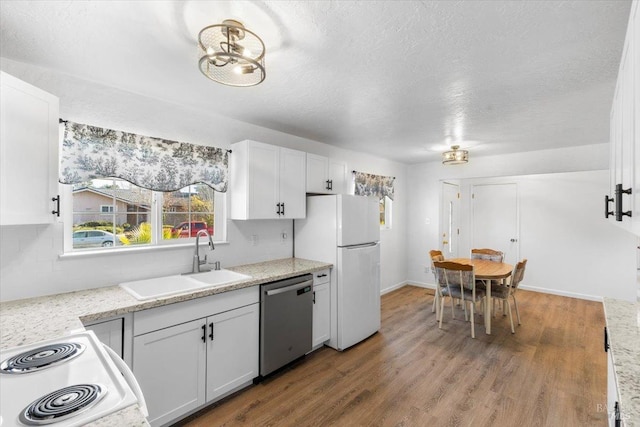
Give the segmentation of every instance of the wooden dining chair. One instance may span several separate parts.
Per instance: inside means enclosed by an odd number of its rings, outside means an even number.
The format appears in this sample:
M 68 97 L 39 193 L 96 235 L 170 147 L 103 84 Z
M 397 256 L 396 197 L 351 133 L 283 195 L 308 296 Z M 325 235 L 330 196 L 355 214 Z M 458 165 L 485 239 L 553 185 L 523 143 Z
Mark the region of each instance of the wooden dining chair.
M 528 259 L 523 259 L 522 261 L 518 262 L 511 275 L 509 280 L 506 285 L 494 286 L 491 287 L 492 298 L 500 299 L 504 301 L 506 304 L 511 327 L 511 332 L 515 333 L 510 304 L 509 303 L 509 296 L 513 299 L 517 315 L 518 325 L 522 324 L 521 323 L 517 301 L 515 295 L 519 285 L 524 276 L 527 260 Z
M 449 297 L 451 301 L 452 313 L 452 318 L 455 318 L 453 299 L 460 299 L 465 309 L 465 320 L 467 320 L 466 304 L 469 304 L 469 309 L 471 328 L 471 336 L 475 339 L 475 331 L 474 308 L 476 303 L 484 300 L 486 291 L 476 288 L 474 269 L 472 265 L 464 264 L 448 261 L 434 261 L 434 267 L 438 276 L 438 283 L 437 290 L 440 303 L 439 314 L 439 328 L 442 328 L 444 305 L 444 298 Z M 439 284 L 444 281 L 444 285 Z
M 434 261 L 444 261 L 444 257 L 441 251 L 439 250 L 432 250 L 428 253 L 430 254 L 430 258 L 431 268 L 435 278 L 436 282 L 436 284 L 438 283 L 438 279 L 434 266 Z M 436 312 L 437 306 L 437 291 L 434 297 L 432 308 L 432 312 Z M 436 317 L 437 319 L 437 314 Z

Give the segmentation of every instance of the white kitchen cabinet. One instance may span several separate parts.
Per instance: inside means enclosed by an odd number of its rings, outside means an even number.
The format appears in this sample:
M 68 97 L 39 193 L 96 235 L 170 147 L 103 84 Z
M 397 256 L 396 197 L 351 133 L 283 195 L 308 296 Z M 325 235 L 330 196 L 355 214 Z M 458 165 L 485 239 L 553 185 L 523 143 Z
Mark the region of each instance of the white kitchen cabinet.
M 206 398 L 207 403 L 213 401 L 218 398 L 259 376 L 259 304 L 254 304 L 215 315 L 207 319 L 208 330 L 207 351 L 207 375 Z
M 317 194 L 342 194 L 346 193 L 346 184 L 347 168 L 346 163 L 315 154 L 307 153 L 307 181 L 306 192 Z
M 287 219 L 304 218 L 306 211 L 306 153 L 299 151 L 253 141 L 246 140 L 232 145 L 230 172 L 231 194 L 231 219 L 241 220 L 256 219 Z
M 153 427 L 175 421 L 195 410 L 251 383 L 252 379 L 259 375 L 259 287 L 252 287 L 134 313 L 133 364 L 133 372 L 139 382 L 146 399 L 149 411 L 148 419 Z
M 0 225 L 35 224 L 45 224 L 54 222 L 58 216 L 51 211 L 58 211 L 59 204 L 51 199 L 58 197 L 58 186 L 59 98 L 1 71 L 0 73 Z
M 200 319 L 135 337 L 134 338 L 133 372 L 141 387 L 148 407 L 149 414 L 148 421 L 153 426 L 160 426 L 177 419 L 181 416 L 205 404 L 206 360 L 206 319 Z
M 640 31 L 639 2 L 635 0 L 632 5 L 628 28 L 622 55 L 610 118 L 610 195 L 614 199 L 608 206 L 607 211 L 613 212 L 613 216 L 608 216 L 611 222 L 640 236 L 640 98 L 640 48 L 639 35 Z M 631 218 L 627 215 L 618 215 L 619 222 L 616 218 L 616 213 L 631 213 Z
M 331 324 L 330 321 L 330 270 L 326 269 L 315 273 L 314 274 L 313 292 L 314 292 L 312 343 L 314 349 L 318 348 L 330 339 Z

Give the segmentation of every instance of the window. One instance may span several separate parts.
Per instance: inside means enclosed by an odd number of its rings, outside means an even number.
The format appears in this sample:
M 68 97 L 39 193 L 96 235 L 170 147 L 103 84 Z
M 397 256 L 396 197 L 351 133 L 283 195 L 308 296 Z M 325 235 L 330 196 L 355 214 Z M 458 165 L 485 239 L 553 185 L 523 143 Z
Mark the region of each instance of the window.
M 392 229 L 392 209 L 393 201 L 387 196 L 383 196 L 380 200 L 380 226 L 381 230 L 388 229 Z
M 119 179 L 97 179 L 84 183 L 64 186 L 65 202 L 65 251 L 92 249 L 96 250 L 120 248 L 167 245 L 185 242 L 185 239 L 194 238 L 199 230 L 207 230 L 217 242 L 225 239 L 225 194 L 213 191 L 209 186 L 202 184 L 192 185 L 174 192 L 166 193 L 148 190 Z

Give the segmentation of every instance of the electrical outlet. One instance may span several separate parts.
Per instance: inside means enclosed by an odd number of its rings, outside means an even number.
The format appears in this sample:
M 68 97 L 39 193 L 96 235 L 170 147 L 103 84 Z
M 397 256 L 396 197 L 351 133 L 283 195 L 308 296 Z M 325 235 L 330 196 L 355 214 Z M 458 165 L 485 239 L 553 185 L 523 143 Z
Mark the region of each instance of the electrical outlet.
M 425 273 L 428 273 L 426 274 L 430 273 L 430 266 L 425 266 Z
M 258 244 L 258 235 L 251 235 L 251 245 L 253 246 L 257 246 Z

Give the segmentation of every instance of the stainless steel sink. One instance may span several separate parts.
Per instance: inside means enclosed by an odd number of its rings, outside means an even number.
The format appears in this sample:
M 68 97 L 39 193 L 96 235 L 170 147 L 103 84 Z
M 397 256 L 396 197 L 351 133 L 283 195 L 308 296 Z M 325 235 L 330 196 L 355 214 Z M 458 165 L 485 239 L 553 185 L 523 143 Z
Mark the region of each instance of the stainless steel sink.
M 175 275 L 122 283 L 120 285 L 123 289 L 139 300 L 147 300 L 208 288 L 216 287 L 239 281 L 250 279 L 250 276 L 228 270 L 216 270 L 206 272 L 187 275 Z

